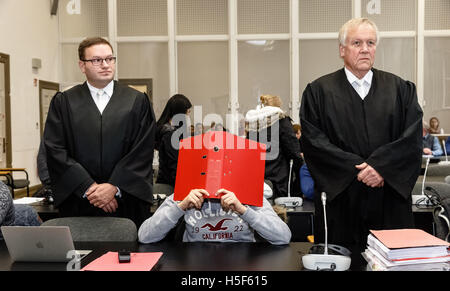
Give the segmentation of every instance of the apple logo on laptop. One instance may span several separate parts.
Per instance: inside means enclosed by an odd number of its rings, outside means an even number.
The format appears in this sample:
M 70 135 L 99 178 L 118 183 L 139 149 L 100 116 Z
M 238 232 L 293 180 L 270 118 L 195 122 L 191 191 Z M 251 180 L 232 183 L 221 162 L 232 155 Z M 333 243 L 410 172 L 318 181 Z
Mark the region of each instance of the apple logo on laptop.
M 37 242 L 36 245 L 37 248 L 42 249 L 44 248 L 44 246 L 42 242 Z

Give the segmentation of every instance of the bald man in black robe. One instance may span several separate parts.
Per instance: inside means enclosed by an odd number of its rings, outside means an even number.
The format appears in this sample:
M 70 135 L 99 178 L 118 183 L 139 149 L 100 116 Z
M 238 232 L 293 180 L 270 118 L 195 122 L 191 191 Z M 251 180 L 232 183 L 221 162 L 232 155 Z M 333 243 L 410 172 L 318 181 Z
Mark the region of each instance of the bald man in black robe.
M 302 147 L 307 165 L 315 182 L 315 242 L 324 242 L 324 221 L 321 198 L 321 192 L 327 193 L 328 242 L 342 245 L 360 251 L 365 247 L 369 230 L 379 229 L 409 228 L 414 226 L 411 205 L 411 193 L 420 171 L 422 150 L 421 140 L 422 124 L 422 111 L 418 103 L 415 85 L 396 76 L 373 68 L 374 57 L 378 38 L 378 31 L 374 23 L 366 19 L 354 19 L 345 24 L 339 33 L 340 43 L 339 50 L 344 62 L 344 68 L 322 77 L 307 85 L 303 94 L 300 115 L 302 130 Z

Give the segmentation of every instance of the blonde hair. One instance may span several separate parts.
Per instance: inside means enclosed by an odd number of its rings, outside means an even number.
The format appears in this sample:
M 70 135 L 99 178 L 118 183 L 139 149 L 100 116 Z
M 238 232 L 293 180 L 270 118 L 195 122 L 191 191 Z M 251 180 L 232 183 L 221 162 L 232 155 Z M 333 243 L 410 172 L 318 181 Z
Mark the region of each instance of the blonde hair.
M 261 97 L 260 95 L 260 100 L 262 104 L 262 105 L 266 106 L 281 107 L 282 104 L 281 99 L 279 96 L 267 95 L 262 95 Z
M 342 46 L 346 46 L 346 40 L 348 31 L 350 28 L 357 27 L 364 25 L 369 25 L 375 30 L 376 34 L 376 44 L 378 45 L 380 37 L 379 35 L 379 31 L 375 23 L 369 19 L 367 18 L 353 18 L 346 22 L 340 29 L 338 38 L 339 42 Z

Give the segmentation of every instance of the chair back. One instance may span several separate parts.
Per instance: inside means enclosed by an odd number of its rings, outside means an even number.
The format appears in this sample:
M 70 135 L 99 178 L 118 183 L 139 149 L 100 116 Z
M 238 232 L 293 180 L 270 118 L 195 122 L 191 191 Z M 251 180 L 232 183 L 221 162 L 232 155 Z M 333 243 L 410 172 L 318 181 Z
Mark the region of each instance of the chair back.
M 159 207 L 165 199 L 169 196 L 174 193 L 174 187 L 168 184 L 156 183 L 153 186 L 153 205 L 157 207 Z
M 450 184 L 450 175 L 445 177 L 445 182 L 448 184 Z
M 433 220 L 435 224 L 435 226 L 436 236 L 448 242 L 450 242 L 450 216 L 449 212 L 450 204 L 450 198 L 447 198 L 446 200 L 441 203 L 443 204 L 437 207 L 433 210 Z M 446 203 L 447 207 L 444 207 L 444 203 Z
M 444 176 L 450 175 L 450 165 L 444 165 L 434 164 L 430 164 L 427 170 L 427 176 L 441 176 L 446 177 Z
M 427 187 L 431 187 L 435 190 L 440 194 L 442 193 L 448 195 L 450 195 L 450 184 L 449 184 L 442 182 L 436 182 L 432 181 L 428 182 L 426 180 L 425 184 L 425 188 Z M 417 181 L 412 191 L 412 195 L 421 195 L 422 189 L 422 182 L 420 181 L 421 182 Z
M 153 186 L 153 194 L 164 194 L 168 196 L 174 193 L 174 187 L 168 184 L 156 183 Z
M 433 216 L 433 220 L 435 227 L 435 235 L 440 238 L 444 240 L 449 241 L 450 231 L 450 184 L 445 183 L 441 182 L 425 182 L 425 190 L 426 194 L 434 196 L 432 199 L 435 207 L 432 212 Z M 417 182 L 413 190 L 412 195 L 421 195 L 422 182 Z
M 102 241 L 107 242 L 133 242 L 137 240 L 137 228 L 135 224 L 132 220 L 126 218 L 112 217 L 65 217 L 63 218 L 58 218 L 45 221 L 41 226 L 69 226 L 73 240 L 73 241 L 80 242 Z

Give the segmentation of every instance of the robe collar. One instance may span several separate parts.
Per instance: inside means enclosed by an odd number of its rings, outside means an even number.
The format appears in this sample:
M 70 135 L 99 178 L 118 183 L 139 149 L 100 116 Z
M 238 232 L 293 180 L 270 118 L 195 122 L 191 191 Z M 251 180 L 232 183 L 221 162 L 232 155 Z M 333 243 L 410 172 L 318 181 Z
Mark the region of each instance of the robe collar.
M 100 89 L 93 86 L 87 81 L 86 82 L 86 83 L 93 98 L 96 96 L 97 92 L 101 90 L 108 95 L 109 98 L 111 98 L 113 94 L 114 88 L 114 80 L 113 80 L 105 87 Z
M 365 82 L 367 82 L 368 85 L 371 86 L 373 77 L 373 71 L 371 70 L 368 71 L 365 76 L 361 79 L 357 78 L 352 72 L 345 67 L 344 66 L 344 70 L 347 77 L 347 79 L 350 83 L 351 84 L 356 81 L 360 83 Z

